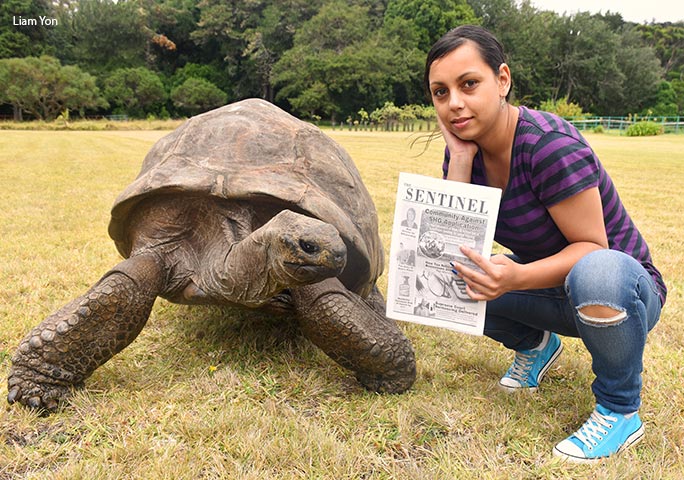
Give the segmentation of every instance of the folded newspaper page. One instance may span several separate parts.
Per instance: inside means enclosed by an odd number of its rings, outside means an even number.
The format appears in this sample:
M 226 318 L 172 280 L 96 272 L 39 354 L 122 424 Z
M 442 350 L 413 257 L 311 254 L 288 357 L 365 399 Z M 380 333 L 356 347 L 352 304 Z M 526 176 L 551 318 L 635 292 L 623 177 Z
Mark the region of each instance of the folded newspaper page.
M 490 257 L 501 195 L 501 189 L 439 179 L 401 172 L 399 177 L 390 252 L 387 299 L 387 316 L 394 319 L 450 329 L 474 335 L 483 335 L 486 301 L 474 301 L 466 294 L 464 282 L 452 273 L 451 261 L 456 261 L 474 268 L 478 268 L 460 252 L 460 246 L 468 246 L 486 257 Z

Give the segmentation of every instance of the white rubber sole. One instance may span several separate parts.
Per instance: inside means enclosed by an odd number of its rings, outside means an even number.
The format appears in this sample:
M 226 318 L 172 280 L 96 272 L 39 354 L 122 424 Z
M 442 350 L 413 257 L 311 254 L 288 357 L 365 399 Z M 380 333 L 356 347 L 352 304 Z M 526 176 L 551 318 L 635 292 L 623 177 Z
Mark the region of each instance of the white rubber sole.
M 583 464 L 596 463 L 610 458 L 609 456 L 605 456 L 593 458 L 579 457 L 567 454 L 558 450 L 555 446 L 552 452 L 554 456 L 564 461 L 571 463 Z M 640 427 L 628 437 L 621 447 L 612 455 L 618 455 L 628 448 L 638 443 L 644 435 L 645 431 L 643 423 Z
M 558 347 L 544 367 L 540 371 L 537 377 L 537 384 L 542 383 L 541 382 L 548 371 L 555 363 L 559 357 L 563 350 L 563 345 L 561 341 Z M 533 393 L 537 391 L 539 387 L 525 387 L 521 386 L 517 387 L 502 384 L 500 379 L 498 383 L 499 388 L 504 391 L 508 393 L 525 392 Z

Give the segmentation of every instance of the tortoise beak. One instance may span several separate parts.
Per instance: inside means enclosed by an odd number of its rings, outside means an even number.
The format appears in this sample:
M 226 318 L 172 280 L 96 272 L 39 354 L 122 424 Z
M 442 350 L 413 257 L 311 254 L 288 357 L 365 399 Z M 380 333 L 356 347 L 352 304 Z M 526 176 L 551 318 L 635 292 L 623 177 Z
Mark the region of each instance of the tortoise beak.
M 338 276 L 344 269 L 346 265 L 347 261 L 347 253 L 346 248 L 342 251 L 331 251 L 330 254 L 331 276 Z

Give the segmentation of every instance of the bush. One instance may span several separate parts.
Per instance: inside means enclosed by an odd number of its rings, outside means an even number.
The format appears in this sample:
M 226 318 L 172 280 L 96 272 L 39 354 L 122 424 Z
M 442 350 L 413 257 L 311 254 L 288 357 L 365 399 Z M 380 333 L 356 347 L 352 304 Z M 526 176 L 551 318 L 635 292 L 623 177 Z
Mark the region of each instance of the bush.
M 117 69 L 106 78 L 104 92 L 106 98 L 114 108 L 115 115 L 119 113 L 138 118 L 145 118 L 150 113 L 156 112 L 166 99 L 167 95 L 160 77 L 155 72 L 143 67 Z
M 601 125 L 597 125 L 597 126 L 593 128 L 593 132 L 597 134 L 600 134 L 605 133 L 604 127 Z
M 567 97 L 556 100 L 548 100 L 541 103 L 540 108 L 541 110 L 549 112 L 565 118 L 578 118 L 590 115 L 582 111 L 582 107 L 579 105 L 568 101 Z
M 195 115 L 223 105 L 227 100 L 227 95 L 214 84 L 202 78 L 196 78 L 192 77 L 187 79 L 179 86 L 173 89 L 171 93 L 171 98 L 175 107 L 190 115 Z
M 626 131 L 626 136 L 653 136 L 661 134 L 664 132 L 662 125 L 649 121 L 642 121 L 633 124 L 628 127 Z

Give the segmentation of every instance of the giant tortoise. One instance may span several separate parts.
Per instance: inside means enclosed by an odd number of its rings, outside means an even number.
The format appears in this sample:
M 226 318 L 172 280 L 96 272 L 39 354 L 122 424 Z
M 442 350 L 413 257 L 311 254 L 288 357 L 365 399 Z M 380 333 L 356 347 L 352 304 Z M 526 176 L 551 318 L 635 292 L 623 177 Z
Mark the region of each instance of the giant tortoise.
M 103 276 L 92 288 L 48 317 L 23 339 L 12 359 L 8 382 L 8 400 L 46 411 L 53 410 L 97 368 L 132 342 L 144 327 L 157 296 L 182 304 L 240 305 L 296 315 L 302 333 L 340 365 L 353 371 L 361 384 L 372 391 L 398 393 L 410 388 L 416 377 L 413 347 L 394 322 L 384 316 L 384 300 L 376 285 L 384 260 L 375 207 L 349 154 L 316 127 L 299 120 L 264 100 L 248 99 L 193 117 L 155 144 L 145 158 L 139 176 L 115 199 L 108 230 L 124 260 Z

